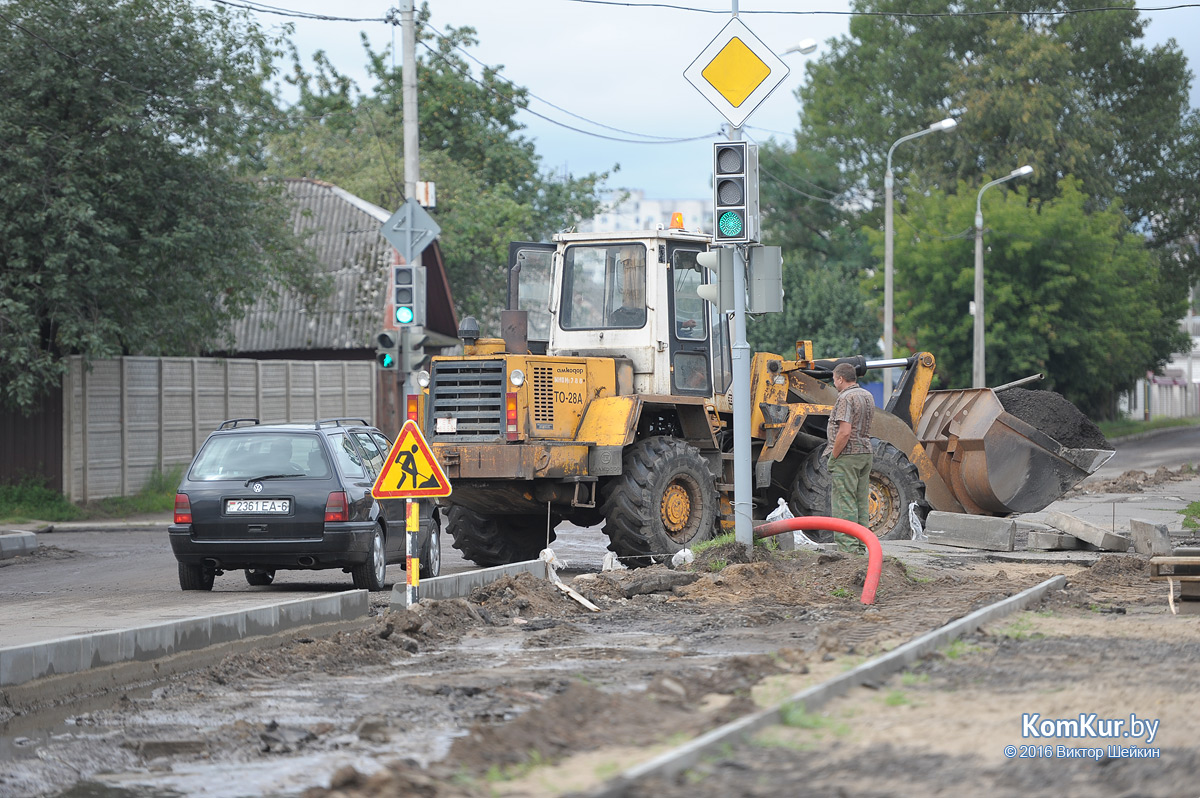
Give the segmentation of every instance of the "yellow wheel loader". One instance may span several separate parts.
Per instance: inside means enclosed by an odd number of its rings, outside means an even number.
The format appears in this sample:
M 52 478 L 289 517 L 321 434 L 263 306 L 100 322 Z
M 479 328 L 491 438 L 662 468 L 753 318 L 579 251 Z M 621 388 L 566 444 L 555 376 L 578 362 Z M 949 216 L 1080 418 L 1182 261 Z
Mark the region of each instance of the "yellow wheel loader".
M 752 357 L 750 396 L 731 395 L 730 320 L 696 292 L 716 277 L 696 261 L 710 246 L 710 236 L 673 228 L 629 233 L 565 233 L 549 244 L 510 244 L 508 310 L 501 313 L 499 337 L 482 337 L 474 318 L 463 319 L 461 356 L 435 357 L 419 379 L 425 389 L 423 429 L 454 490 L 439 508 L 455 547 L 478 565 L 490 566 L 536 557 L 563 520 L 585 527 L 602 523 L 611 550 L 629 565 L 649 565 L 733 526 L 732 406 L 741 400 L 751 403 L 755 517 L 763 518 L 783 497 L 796 515 L 829 514 L 829 477 L 821 452 L 836 391 L 828 381 L 836 362 L 851 361 L 860 375 L 873 368 L 905 368 L 889 406 L 874 413 L 871 527 L 882 538 L 904 538 L 929 509 L 1001 515 L 1041 509 L 1105 462 L 1109 451 L 1069 448 L 1005 412 L 991 389 L 930 392 L 935 359 L 928 352 L 889 362 L 855 357 L 818 361 L 804 340 L 790 356 L 759 352 Z

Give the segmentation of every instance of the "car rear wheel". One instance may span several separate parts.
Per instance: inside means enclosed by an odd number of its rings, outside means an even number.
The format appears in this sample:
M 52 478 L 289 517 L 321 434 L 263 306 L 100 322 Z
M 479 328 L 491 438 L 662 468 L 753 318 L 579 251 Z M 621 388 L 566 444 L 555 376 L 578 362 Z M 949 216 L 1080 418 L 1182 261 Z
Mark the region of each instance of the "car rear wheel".
M 215 578 L 215 574 L 213 570 L 200 565 L 179 562 L 178 567 L 179 584 L 182 590 L 194 590 L 211 591 Z
M 247 583 L 252 586 L 266 586 L 272 584 L 275 576 L 275 571 L 267 569 L 246 569 L 245 574 Z
M 434 578 L 440 575 L 441 557 L 440 526 L 439 514 L 436 510 L 430 519 L 428 540 L 420 553 L 420 565 L 419 574 L 421 578 Z
M 382 590 L 386 575 L 386 556 L 384 546 L 384 537 L 382 527 L 376 523 L 371 539 L 371 547 L 367 562 L 352 569 L 352 575 L 355 588 L 376 591 Z

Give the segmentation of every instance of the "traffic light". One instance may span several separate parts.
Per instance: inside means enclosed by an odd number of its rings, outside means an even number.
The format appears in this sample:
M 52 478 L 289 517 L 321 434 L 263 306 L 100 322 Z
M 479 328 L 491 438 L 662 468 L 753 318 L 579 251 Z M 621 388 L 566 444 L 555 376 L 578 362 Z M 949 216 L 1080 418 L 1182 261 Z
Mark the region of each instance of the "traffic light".
M 394 265 L 394 315 L 395 323 L 400 326 L 423 326 L 425 313 L 425 269 L 415 264 Z
M 407 373 L 416 372 L 423 367 L 427 356 L 424 347 L 427 336 L 422 334 L 415 334 L 410 332 L 402 337 L 399 352 L 400 369 Z
M 700 253 L 696 256 L 696 261 L 699 266 L 716 273 L 710 283 L 699 286 L 696 290 L 700 297 L 717 306 L 718 310 L 725 312 L 734 310 L 734 278 L 735 250 L 731 246 Z
M 376 359 L 379 366 L 384 369 L 396 369 L 398 365 L 398 332 L 385 330 L 377 334 L 375 339 L 377 352 Z
M 757 146 L 743 141 L 717 142 L 714 146 L 714 243 L 738 243 L 757 242 L 759 234 L 759 198 Z

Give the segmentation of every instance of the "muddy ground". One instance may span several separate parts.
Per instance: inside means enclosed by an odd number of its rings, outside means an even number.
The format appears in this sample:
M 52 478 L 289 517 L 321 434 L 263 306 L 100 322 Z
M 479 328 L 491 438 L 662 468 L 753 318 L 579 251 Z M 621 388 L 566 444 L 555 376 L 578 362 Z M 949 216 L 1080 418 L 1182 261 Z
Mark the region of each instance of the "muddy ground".
M 734 545 L 708 551 L 686 573 L 661 567 L 575 576 L 570 583 L 601 609 L 592 614 L 545 582 L 526 577 L 504 580 L 462 600 L 439 602 L 394 614 L 377 598 L 377 614 L 361 630 L 326 639 L 297 638 L 281 648 L 231 656 L 213 667 L 111 694 L 86 711 L 68 708 L 15 716 L 0 731 L 0 794 L 7 796 L 160 796 L 183 795 L 430 796 L 559 795 L 593 788 L 621 770 L 707 730 L 832 676 L 889 648 L 1065 570 L 1072 582 L 1035 615 L 1029 635 L 988 629 L 963 649 L 928 659 L 896 682 L 906 701 L 889 698 L 892 689 L 860 690 L 829 710 L 832 731 L 799 723 L 678 780 L 651 786 L 638 795 L 695 795 L 698 781 L 715 794 L 795 795 L 797 783 L 824 785 L 813 794 L 871 795 L 948 792 L 967 795 L 983 784 L 1028 794 L 1068 794 L 1092 777 L 1064 763 L 998 761 L 1003 743 L 1019 744 L 1020 711 L 1074 711 L 1159 714 L 1172 752 L 1200 731 L 1187 663 L 1198 654 L 1195 619 L 1167 616 L 1165 586 L 1145 580 L 1145 562 L 1134 555 L 1109 555 L 1092 568 L 995 562 L 955 555 L 926 556 L 918 565 L 887 560 L 875 607 L 858 603 L 866 561 L 839 555 L 757 550 L 753 563 Z M 1180 794 L 1159 789 L 1147 779 L 1144 794 Z M 1173 767 L 1197 764 L 1187 757 L 1170 760 Z M 886 765 L 863 769 L 864 756 Z M 1016 774 L 1010 785 L 996 773 Z

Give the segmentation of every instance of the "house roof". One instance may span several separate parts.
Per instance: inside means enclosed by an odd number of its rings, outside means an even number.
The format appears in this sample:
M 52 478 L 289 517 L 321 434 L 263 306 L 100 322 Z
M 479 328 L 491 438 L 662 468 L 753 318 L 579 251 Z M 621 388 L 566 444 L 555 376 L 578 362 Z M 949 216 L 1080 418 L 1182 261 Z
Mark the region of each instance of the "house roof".
M 394 249 L 381 234 L 381 225 L 393 214 L 330 183 L 306 178 L 284 180 L 293 203 L 292 220 L 294 233 L 305 237 L 330 281 L 330 294 L 309 311 L 299 296 L 284 291 L 277 297 L 261 297 L 242 319 L 234 323 L 235 352 L 268 352 L 286 350 L 343 350 L 372 348 L 374 336 L 383 326 L 389 279 L 389 267 L 399 260 Z M 454 336 L 458 326 L 437 240 L 423 252 L 422 261 L 428 270 L 428 326 L 435 331 Z

